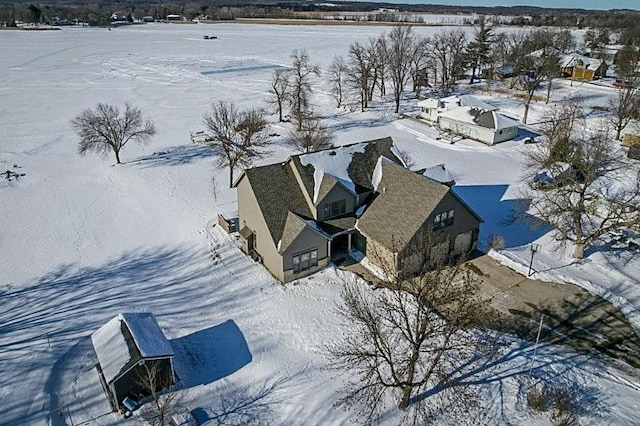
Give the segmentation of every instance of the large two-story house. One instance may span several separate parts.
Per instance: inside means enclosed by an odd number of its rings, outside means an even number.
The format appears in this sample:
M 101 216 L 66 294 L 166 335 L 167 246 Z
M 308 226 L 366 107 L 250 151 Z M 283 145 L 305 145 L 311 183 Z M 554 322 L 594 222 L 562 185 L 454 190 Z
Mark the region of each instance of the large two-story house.
M 260 261 L 280 281 L 287 282 L 310 274 L 326 266 L 332 259 L 343 258 L 351 250 L 356 249 L 367 255 L 371 262 L 393 274 L 416 274 L 425 263 L 448 259 L 465 254 L 476 247 L 481 219 L 447 186 L 406 168 L 399 157 L 391 139 L 385 138 L 290 157 L 285 162 L 250 168 L 244 171 L 235 183 L 237 188 L 240 232 L 244 251 Z

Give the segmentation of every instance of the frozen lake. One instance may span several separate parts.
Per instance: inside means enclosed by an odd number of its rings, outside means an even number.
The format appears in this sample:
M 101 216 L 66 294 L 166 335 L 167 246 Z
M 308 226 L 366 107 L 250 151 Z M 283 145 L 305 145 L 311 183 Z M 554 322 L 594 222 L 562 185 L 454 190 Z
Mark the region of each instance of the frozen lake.
M 192 25 L 149 24 L 108 30 L 91 28 L 54 31 L 0 31 L 0 172 L 13 167 L 26 176 L 0 187 L 0 420 L 4 424 L 127 423 L 109 412 L 93 368 L 87 336 L 119 312 L 152 311 L 182 359 L 181 372 L 186 379 L 185 404 L 227 424 L 351 424 L 355 413 L 334 408 L 341 380 L 322 368 L 327 362 L 319 347 L 340 336 L 339 319 L 333 310 L 343 284 L 353 278 L 331 268 L 296 285 L 280 286 L 262 267 L 241 254 L 231 240 L 210 226 L 217 213 L 235 212 L 235 191 L 227 189 L 227 170 L 217 167 L 209 149 L 190 143 L 189 131 L 202 129 L 202 115 L 213 101 L 232 100 L 243 107 L 263 107 L 272 71 L 289 64 L 292 49 L 307 50 L 312 61 L 325 68 L 336 54 L 346 56 L 350 42 L 364 43 L 391 27 L 243 25 L 236 24 Z M 538 236 L 506 224 L 504 206 L 516 198 L 524 146 L 516 141 L 490 147 L 467 140 L 451 145 L 436 140 L 436 130 L 405 120 L 395 122 L 386 105 L 374 103 L 371 112 L 355 113 L 335 109 L 322 79 L 314 79 L 313 108 L 335 129 L 337 144 L 391 136 L 420 168 L 445 163 L 461 186 L 469 185 L 470 200 L 483 206 L 485 241 L 491 232 L 504 232 L 510 245 L 523 244 Z M 129 100 L 155 122 L 158 133 L 149 146 L 127 146 L 122 153 L 124 165 L 113 167 L 113 157 L 79 156 L 69 121 L 82 110 L 102 101 L 120 105 Z M 547 347 L 537 358 L 549 362 L 547 373 L 577 384 L 583 390 L 602 394 L 602 400 L 587 413 L 590 423 L 633 424 L 640 386 L 633 380 L 563 348 Z M 516 395 L 520 384 L 508 376 L 528 367 L 533 347 L 523 344 L 501 368 L 506 378 L 483 388 L 496 425 L 505 416 L 516 423 L 545 424 L 522 414 Z M 557 90 L 558 96 L 586 89 L 593 104 L 605 102 L 612 90 L 575 87 L 564 84 Z M 614 291 L 638 307 L 640 294 L 634 287 L 632 271 Z M 294 151 L 277 136 L 265 163 L 283 160 Z M 522 113 L 521 103 L 497 95 L 489 100 L 516 117 Z M 531 120 L 542 119 L 550 107 L 537 104 L 532 109 Z M 399 413 L 390 406 L 384 424 L 397 425 Z M 416 32 L 428 35 L 448 28 L 417 27 Z M 273 123 L 272 132 L 286 135 L 286 125 Z M 408 98 L 402 106 L 412 108 L 414 100 Z M 584 275 L 594 273 L 587 262 Z M 54 417 L 61 407 L 68 414 Z M 601 276 L 612 277 L 610 268 Z

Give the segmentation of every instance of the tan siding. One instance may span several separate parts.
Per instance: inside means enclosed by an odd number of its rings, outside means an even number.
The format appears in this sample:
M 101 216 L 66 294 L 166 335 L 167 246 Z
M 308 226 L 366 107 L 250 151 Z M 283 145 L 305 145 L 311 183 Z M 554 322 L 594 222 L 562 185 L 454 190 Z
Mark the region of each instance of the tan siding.
M 457 236 L 466 232 L 473 231 L 473 235 L 477 238 L 477 234 L 479 222 L 475 215 L 473 215 L 465 205 L 459 201 L 456 197 L 449 193 L 444 197 L 421 227 L 415 234 L 407 246 L 400 255 L 400 267 L 402 271 L 408 274 L 417 273 L 428 260 L 429 249 L 428 245 L 440 245 L 446 241 L 448 248 L 447 253 L 453 255 L 452 251 L 454 248 L 455 240 Z M 451 210 L 455 210 L 454 220 L 452 225 L 446 227 L 435 231 L 433 229 L 433 219 L 437 214 Z
M 355 204 L 355 196 L 341 186 L 337 185 L 322 199 L 318 205 L 317 210 L 317 216 L 319 221 L 327 220 L 328 218 L 324 217 L 324 206 L 327 204 L 344 199 L 346 200 L 346 213 L 350 213 L 354 211 L 356 207 Z
M 475 215 L 472 214 L 467 207 L 463 204 L 453 195 L 449 193 L 443 199 L 434 210 L 425 224 L 425 226 L 432 227 L 433 219 L 437 214 L 451 209 L 455 209 L 455 212 L 453 224 L 449 226 L 436 231 L 436 234 L 445 234 L 449 236 L 450 246 L 449 250 L 453 249 L 453 244 L 457 235 L 472 230 L 476 231 L 479 226 L 479 222 Z
M 392 251 L 385 248 L 374 240 L 363 234 L 366 239 L 366 245 L 367 257 L 371 263 L 379 267 L 383 271 L 388 274 L 394 275 L 397 272 L 396 257 Z
M 237 187 L 237 191 L 239 218 L 239 226 L 241 230 L 245 226 L 249 227 L 255 234 L 256 240 L 256 250 L 262 257 L 264 266 L 277 278 L 282 281 L 284 279 L 282 258 L 278 252 L 276 246 L 273 241 L 252 189 L 247 178 L 242 178 Z
M 306 228 L 298 235 L 283 254 L 283 266 L 284 270 L 288 270 L 293 269 L 292 256 L 302 252 L 305 252 L 316 247 L 318 250 L 318 263 L 328 257 L 328 242 L 326 238 L 313 230 Z

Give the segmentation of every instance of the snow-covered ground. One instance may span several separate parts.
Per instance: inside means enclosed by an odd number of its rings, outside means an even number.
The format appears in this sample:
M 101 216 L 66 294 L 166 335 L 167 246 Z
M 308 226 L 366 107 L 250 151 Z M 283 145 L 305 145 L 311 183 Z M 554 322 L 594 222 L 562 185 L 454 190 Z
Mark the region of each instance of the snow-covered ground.
M 217 213 L 235 213 L 235 191 L 227 189 L 227 170 L 217 168 L 210 151 L 189 141 L 189 131 L 202 129 L 201 116 L 212 102 L 227 99 L 246 107 L 263 105 L 272 69 L 289 64 L 292 49 L 307 49 L 313 61 L 325 68 L 336 54 L 346 54 L 350 42 L 363 42 L 386 28 L 258 25 L 152 25 L 116 29 L 70 29 L 48 32 L 0 31 L 0 172 L 11 170 L 25 175 L 14 181 L 0 181 L 0 423 L 6 424 L 110 424 L 127 422 L 111 413 L 95 373 L 89 335 L 119 312 L 153 312 L 177 353 L 176 368 L 185 385 L 183 404 L 216 424 L 349 424 L 356 414 L 334 407 L 343 379 L 326 370 L 322 345 L 340 338 L 342 332 L 334 308 L 344 283 L 354 279 L 350 274 L 332 269 L 283 287 L 260 266 L 241 254 L 232 240 L 212 225 Z M 528 262 L 528 245 L 534 241 L 543 247 L 533 263 L 539 278 L 572 281 L 599 292 L 622 308 L 638 327 L 640 260 L 626 253 L 616 256 L 594 250 L 579 265 L 552 250 L 547 229 L 506 223 L 517 197 L 523 151 L 530 148 L 518 140 L 491 147 L 465 140 L 451 146 L 435 139 L 437 131 L 410 120 L 394 121 L 389 106 L 377 104 L 369 113 L 334 110 L 325 83 L 314 81 L 314 108 L 333 127 L 339 144 L 390 136 L 418 168 L 444 163 L 457 181 L 456 191 L 486 220 L 481 229 L 481 246 L 485 249 L 492 234 L 505 236 L 505 249 L 494 255 L 520 266 Z M 586 424 L 636 424 L 640 382 L 635 373 L 626 373 L 563 348 L 547 346 L 538 351 L 535 375 L 571 385 L 582 397 L 583 419 Z M 122 153 L 123 165 L 113 167 L 113 157 L 79 156 L 69 119 L 98 102 L 121 104 L 128 99 L 155 123 L 159 132 L 150 146 L 127 146 Z M 515 374 L 528 370 L 534 348 L 526 342 L 514 341 L 496 368 L 501 372 L 482 384 L 487 423 L 545 423 L 523 413 L 522 382 Z M 579 90 L 592 105 L 604 105 L 612 89 L 558 82 L 557 98 Z M 517 101 L 498 95 L 482 98 L 517 117 L 524 111 Z M 292 153 L 276 136 L 264 163 L 282 160 Z M 530 123 L 544 119 L 550 108 L 536 103 L 530 113 Z M 398 413 L 391 409 L 384 419 L 385 424 L 397 424 Z M 274 123 L 273 132 L 286 135 L 286 128 Z M 434 32 L 441 28 L 418 28 L 419 33 Z M 217 40 L 203 40 L 202 35 L 217 35 Z

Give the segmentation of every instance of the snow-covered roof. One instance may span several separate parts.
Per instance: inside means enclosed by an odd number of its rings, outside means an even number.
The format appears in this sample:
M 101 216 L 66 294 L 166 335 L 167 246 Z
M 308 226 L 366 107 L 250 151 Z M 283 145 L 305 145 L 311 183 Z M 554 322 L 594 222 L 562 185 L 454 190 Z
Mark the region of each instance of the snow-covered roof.
M 532 57 L 539 58 L 543 58 L 541 57 L 553 54 L 559 55 L 562 52 L 558 48 L 551 46 L 553 47 L 542 48 L 544 49 L 539 49 L 534 51 L 529 54 Z
M 479 111 L 472 107 L 459 107 L 459 108 L 448 110 L 441 113 L 440 117 L 448 118 L 456 121 L 468 123 L 472 124 L 476 124 L 475 119 L 477 114 L 474 114 L 474 111 Z
M 595 71 L 601 66 L 602 62 L 600 59 L 593 58 L 579 54 L 574 52 L 570 54 L 563 56 L 560 61 L 561 68 L 574 67 L 578 67 L 585 68 L 589 70 Z
M 165 337 L 152 313 L 121 313 L 112 319 L 92 334 L 91 339 L 105 379 L 109 383 L 115 379 L 125 368 L 143 358 L 169 357 L 174 355 L 173 349 Z
M 495 130 L 503 130 L 509 128 L 520 126 L 520 122 L 512 118 L 506 116 L 500 113 L 493 111 L 492 113 L 494 120 L 495 125 L 494 126 Z
M 494 111 L 480 111 L 479 109 L 472 107 L 461 107 L 456 109 L 445 112 L 439 115 L 442 117 L 457 121 L 484 127 L 496 131 L 519 126 L 519 122 L 516 120 Z
M 428 98 L 417 103 L 418 107 L 433 108 L 438 108 L 438 111 L 441 113 L 458 109 L 462 107 L 471 107 L 486 111 L 492 111 L 497 109 L 497 108 L 487 103 L 482 101 L 476 97 L 471 95 L 454 95 L 442 98 Z
M 444 164 L 440 164 L 426 169 L 422 174 L 424 176 L 437 182 L 445 184 L 449 183 L 454 182 L 454 178 L 450 172 L 446 169 Z
M 363 153 L 369 142 L 364 142 L 343 147 L 333 150 L 326 150 L 304 154 L 299 156 L 300 162 L 303 166 L 313 165 L 314 169 L 314 190 L 313 203 L 318 202 L 318 197 L 324 176 L 329 175 L 348 190 L 355 193 L 355 185 L 349 176 L 348 170 L 353 158 L 353 154 L 358 153 Z
M 439 103 L 439 99 L 433 98 L 428 98 L 418 102 L 417 105 L 418 107 L 431 108 L 437 108 Z
M 455 108 L 459 106 L 464 107 L 472 107 L 486 111 L 492 111 L 498 109 L 495 107 L 487 103 L 482 101 L 476 97 L 471 95 L 462 95 L 458 96 L 451 96 L 440 100 L 445 103 L 445 109 L 451 109 Z

